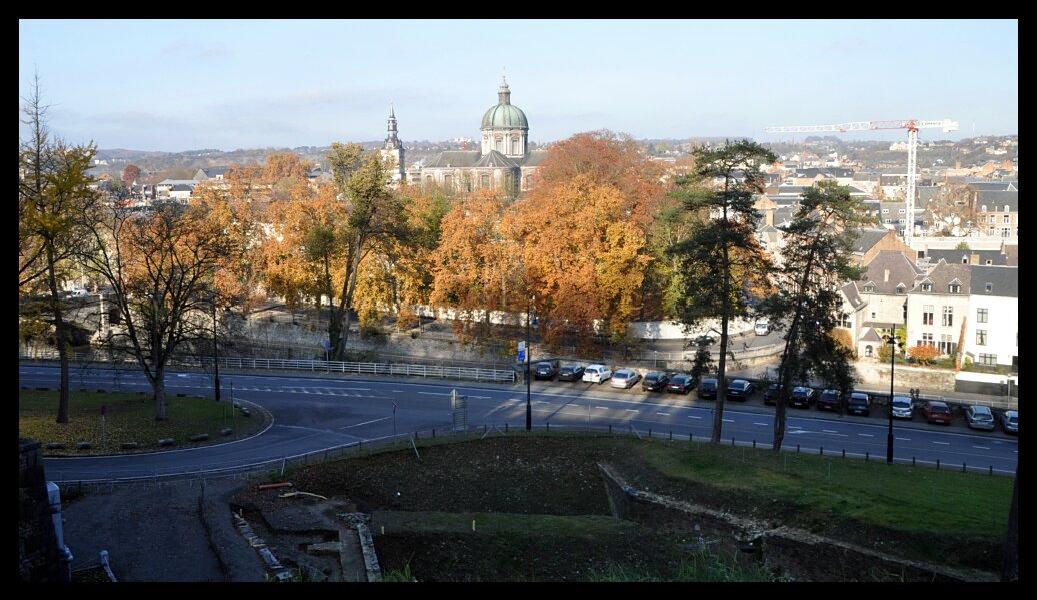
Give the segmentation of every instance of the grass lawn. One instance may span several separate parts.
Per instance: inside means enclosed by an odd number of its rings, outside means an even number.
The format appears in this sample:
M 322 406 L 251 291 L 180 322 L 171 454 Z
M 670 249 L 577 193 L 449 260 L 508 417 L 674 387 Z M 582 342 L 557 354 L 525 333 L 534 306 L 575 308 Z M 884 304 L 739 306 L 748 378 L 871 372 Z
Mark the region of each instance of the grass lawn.
M 149 451 L 165 449 L 158 446 L 158 439 L 173 438 L 177 448 L 217 443 L 249 436 L 264 428 L 269 419 L 263 411 L 253 411 L 249 418 L 238 412 L 232 416 L 228 402 L 216 403 L 208 398 L 167 396 L 166 420 L 161 422 L 154 420 L 155 406 L 149 395 L 130 393 L 106 393 L 71 391 L 69 422 L 61 425 L 55 422 L 59 400 L 58 391 L 19 390 L 19 436 L 38 440 L 43 446 L 52 441 L 65 444 L 65 449 L 42 449 L 45 455 L 86 455 Z M 207 433 L 210 439 L 206 442 L 189 442 L 190 436 Z M 100 412 L 101 405 L 107 406 L 103 441 Z M 121 450 L 120 445 L 126 442 L 139 443 L 138 450 Z M 88 450 L 75 450 L 75 444 L 81 441 L 89 442 L 92 447 Z M 224 437 L 219 430 L 229 426 L 234 432 Z
M 428 533 L 475 533 L 489 535 L 508 533 L 512 534 L 572 537 L 592 537 L 635 533 L 639 528 L 632 522 L 605 515 L 581 515 L 569 516 L 505 513 L 455 513 L 435 511 L 375 511 L 372 516 L 371 527 L 375 535 L 380 535 L 383 527 L 386 534 L 402 531 Z
M 914 533 L 951 534 L 966 537 L 1003 537 L 1006 527 L 1013 483 L 1012 478 L 921 467 L 787 453 L 775 456 L 768 450 L 711 446 L 706 444 L 680 445 L 652 443 L 640 446 L 647 463 L 667 476 L 695 481 L 721 489 L 741 492 L 756 498 L 775 498 L 817 513 L 821 517 L 831 514 L 883 527 Z

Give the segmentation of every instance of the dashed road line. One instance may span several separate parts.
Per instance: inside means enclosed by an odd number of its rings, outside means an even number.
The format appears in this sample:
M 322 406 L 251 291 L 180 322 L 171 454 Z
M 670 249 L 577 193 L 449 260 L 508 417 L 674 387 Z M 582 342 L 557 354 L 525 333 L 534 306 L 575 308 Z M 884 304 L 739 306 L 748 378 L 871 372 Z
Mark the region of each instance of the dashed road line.
M 983 446 L 973 445 L 973 448 L 981 449 L 986 450 L 990 450 L 990 448 L 988 447 Z
M 733 423 L 734 421 L 735 420 L 727 419 L 722 419 L 723 422 Z
M 931 442 L 935 444 L 946 445 L 951 445 L 947 442 L 933 441 Z
M 636 413 L 639 412 L 638 410 L 634 409 L 624 409 L 625 412 L 632 412 Z
M 897 437 L 896 440 L 901 441 L 912 441 L 908 438 L 903 438 Z
M 352 425 L 342 427 L 339 429 L 346 429 L 350 428 L 357 427 L 369 424 L 386 420 L 391 417 L 384 417 L 382 418 L 376 419 Z
M 702 419 L 702 417 L 700 416 L 689 415 L 689 418 L 694 419 Z
M 759 422 L 755 422 L 752 424 L 759 426 L 766 426 L 770 425 L 767 423 Z
M 596 406 L 593 408 L 597 409 L 608 410 L 608 407 Z
M 856 434 L 859 436 L 866 437 L 874 437 L 874 435 L 872 434 L 860 433 Z
M 822 432 L 827 433 L 839 433 L 836 431 L 832 430 L 828 430 L 822 429 Z
M 656 414 L 658 415 L 667 416 L 671 416 L 670 413 L 657 412 Z

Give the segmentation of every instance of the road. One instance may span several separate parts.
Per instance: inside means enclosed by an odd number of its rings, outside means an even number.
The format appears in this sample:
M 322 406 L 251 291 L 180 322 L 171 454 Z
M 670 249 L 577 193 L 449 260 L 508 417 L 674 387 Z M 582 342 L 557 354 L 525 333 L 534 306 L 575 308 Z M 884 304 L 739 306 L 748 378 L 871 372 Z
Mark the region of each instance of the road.
M 396 432 L 448 430 L 452 419 L 450 396 L 452 388 L 468 397 L 470 425 L 524 428 L 526 393 L 524 384 L 487 384 L 369 376 L 325 377 L 286 375 L 222 374 L 222 396 L 242 400 L 256 403 L 270 412 L 274 423 L 260 435 L 227 444 L 130 456 L 51 458 L 44 460 L 49 480 L 60 481 L 156 476 L 216 469 L 239 469 L 257 463 L 353 443 L 388 439 Z M 711 432 L 713 403 L 674 394 L 645 393 L 638 387 L 624 391 L 605 385 L 538 381 L 533 383 L 532 410 L 534 426 L 555 428 L 606 427 L 653 437 L 673 435 L 675 439 L 706 439 Z M 960 464 L 1014 474 L 1018 447 L 1017 439 L 998 432 L 974 432 L 957 423 L 949 427 L 928 425 L 917 420 L 895 423 L 895 458 L 961 468 Z M 789 408 L 785 447 L 815 454 L 823 447 L 826 454 L 870 455 L 872 460 L 885 460 L 887 425 L 880 415 L 858 417 Z M 770 445 L 773 429 L 773 408 L 760 405 L 758 397 L 745 403 L 729 402 L 724 411 L 724 439 Z M 150 389 L 141 374 L 124 372 L 116 384 L 111 369 L 97 368 L 86 372 L 82 379 L 87 388 L 132 391 Z M 203 373 L 168 373 L 168 393 L 209 394 L 212 386 L 211 376 Z M 24 364 L 19 367 L 20 385 L 29 387 L 56 386 L 59 370 L 54 366 Z M 76 368 L 73 385 L 80 386 L 80 374 Z

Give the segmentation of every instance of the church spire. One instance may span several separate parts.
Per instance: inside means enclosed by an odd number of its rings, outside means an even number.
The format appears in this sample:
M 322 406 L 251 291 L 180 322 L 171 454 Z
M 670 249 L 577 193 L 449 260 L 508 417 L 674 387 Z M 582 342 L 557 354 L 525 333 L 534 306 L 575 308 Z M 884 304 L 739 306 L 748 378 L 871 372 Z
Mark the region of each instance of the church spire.
M 387 128 L 388 134 L 386 140 L 386 148 L 394 148 L 399 146 L 397 127 L 397 121 L 394 112 L 394 107 L 392 103 L 390 105 L 390 114 L 387 123 Z

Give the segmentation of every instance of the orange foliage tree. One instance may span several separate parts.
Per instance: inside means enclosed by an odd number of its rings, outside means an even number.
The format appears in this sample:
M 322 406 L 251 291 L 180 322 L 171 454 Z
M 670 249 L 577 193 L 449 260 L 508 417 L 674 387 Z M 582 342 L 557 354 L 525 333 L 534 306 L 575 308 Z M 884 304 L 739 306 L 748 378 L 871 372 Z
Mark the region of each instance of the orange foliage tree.
M 932 363 L 935 359 L 939 357 L 940 353 L 936 347 L 925 344 L 919 344 L 908 349 L 909 356 L 920 364 L 925 365 Z

